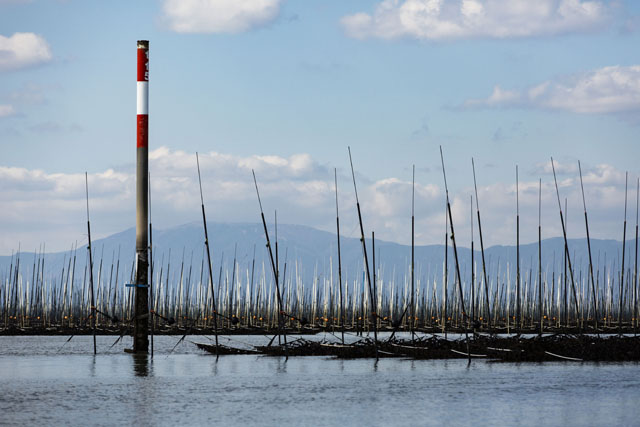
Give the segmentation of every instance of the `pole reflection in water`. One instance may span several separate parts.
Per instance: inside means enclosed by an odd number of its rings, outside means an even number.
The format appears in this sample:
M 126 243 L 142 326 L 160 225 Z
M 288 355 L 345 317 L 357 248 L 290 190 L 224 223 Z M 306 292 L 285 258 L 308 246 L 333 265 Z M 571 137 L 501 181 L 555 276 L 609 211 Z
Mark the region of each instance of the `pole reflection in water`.
M 133 354 L 133 362 L 134 374 L 135 376 L 144 377 L 149 376 L 150 372 L 149 367 L 149 359 L 148 354 L 144 353 L 140 354 Z
M 93 355 L 90 370 L 90 375 L 91 377 L 95 377 L 96 375 L 96 362 L 97 356 L 95 355 Z
M 287 362 L 285 358 L 284 362 L 281 358 L 277 358 L 277 365 L 276 369 L 277 373 L 286 374 L 287 372 Z

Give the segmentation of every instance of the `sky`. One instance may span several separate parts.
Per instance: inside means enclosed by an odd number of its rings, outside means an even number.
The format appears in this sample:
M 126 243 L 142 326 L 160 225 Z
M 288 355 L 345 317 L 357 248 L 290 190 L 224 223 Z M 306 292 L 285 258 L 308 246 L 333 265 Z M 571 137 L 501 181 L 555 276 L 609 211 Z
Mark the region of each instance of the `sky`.
M 138 1 L 48 0 L 0 0 L 0 255 L 20 250 L 64 250 L 86 242 L 85 171 L 88 175 L 92 236 L 101 237 L 135 226 L 135 98 L 136 40 L 150 40 L 149 134 L 153 227 L 166 228 L 201 219 L 195 153 L 199 152 L 208 220 L 224 222 L 258 222 L 260 217 L 251 170 L 255 171 L 267 220 L 305 225 L 333 232 L 336 223 L 334 169 L 337 174 L 342 233 L 353 236 L 359 233 L 348 151 L 351 147 L 365 230 L 384 240 L 410 244 L 412 168 L 415 164 L 416 243 L 444 243 L 446 201 L 439 147 L 443 152 L 458 244 L 470 246 L 472 214 L 480 207 L 485 245 L 516 243 L 516 214 L 519 207 L 522 243 L 537 240 L 539 189 L 543 238 L 562 235 L 551 164 L 554 160 L 569 237 L 584 237 L 585 231 L 578 165 L 581 161 L 591 237 L 622 240 L 625 209 L 625 184 L 628 180 L 628 237 L 635 228 L 640 148 L 640 2 L 595 0 L 142 0 Z M 475 202 L 472 157 L 476 168 L 479 203 Z

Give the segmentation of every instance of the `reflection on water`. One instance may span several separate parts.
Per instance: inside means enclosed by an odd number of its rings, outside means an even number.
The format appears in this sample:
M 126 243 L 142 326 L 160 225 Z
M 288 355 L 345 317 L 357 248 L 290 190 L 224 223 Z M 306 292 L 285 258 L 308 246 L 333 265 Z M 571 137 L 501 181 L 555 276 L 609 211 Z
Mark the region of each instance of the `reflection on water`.
M 280 374 L 286 374 L 287 370 L 287 364 L 288 360 L 285 358 L 278 357 L 280 358 L 276 358 L 277 363 L 276 372 Z
M 90 375 L 91 377 L 95 377 L 96 375 L 96 361 L 97 357 L 96 355 L 92 355 L 91 358 L 90 371 Z
M 131 356 L 133 360 L 133 364 L 134 370 L 135 375 L 141 377 L 145 377 L 149 375 L 149 355 L 145 354 L 132 354 Z
M 121 350 L 131 342 L 127 337 L 110 351 L 114 337 L 98 337 L 98 356 L 92 356 L 91 337 L 75 337 L 59 352 L 66 337 L 0 337 L 0 424 L 17 425 L 131 425 L 311 425 L 627 425 L 636 425 L 640 415 L 637 394 L 640 384 L 640 364 L 629 363 L 607 364 L 576 363 L 514 364 L 474 361 L 468 366 L 466 360 L 439 361 L 390 359 L 342 360 L 320 357 L 278 358 L 250 355 L 216 357 L 202 352 L 187 340 L 169 353 L 181 337 L 156 336 L 154 357 L 126 354 Z M 239 337 L 241 342 L 262 344 L 272 337 Z M 199 337 L 190 337 L 190 341 L 200 341 Z

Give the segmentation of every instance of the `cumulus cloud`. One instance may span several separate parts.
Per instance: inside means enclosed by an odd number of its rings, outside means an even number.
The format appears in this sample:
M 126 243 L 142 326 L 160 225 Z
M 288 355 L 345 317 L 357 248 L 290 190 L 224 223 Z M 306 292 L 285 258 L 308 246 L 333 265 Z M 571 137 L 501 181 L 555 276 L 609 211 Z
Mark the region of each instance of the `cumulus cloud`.
M 32 33 L 15 33 L 11 36 L 7 37 L 0 35 L 0 71 L 9 71 L 16 70 L 45 63 L 52 59 L 52 54 L 48 43 L 43 37 Z
M 522 90 L 505 90 L 497 84 L 494 88 L 492 94 L 482 99 L 470 99 L 464 102 L 464 108 L 502 108 L 513 107 L 561 110 L 579 113 L 621 113 L 640 110 L 640 64 L 630 66 L 610 66 L 584 73 L 577 74 L 543 82 Z
M 268 220 L 272 220 L 275 210 L 281 223 L 301 224 L 331 231 L 335 228 L 335 190 L 333 168 L 319 163 L 308 154 L 302 153 L 289 156 L 267 155 L 238 156 L 215 152 L 199 153 L 199 158 L 207 217 L 213 221 L 260 222 L 259 209 L 253 180 L 252 169 L 256 175 L 263 206 Z M 76 240 L 84 242 L 85 207 L 84 174 L 50 173 L 22 168 L 0 167 L 0 236 L 0 253 L 9 251 L 19 243 L 35 246 L 45 241 L 51 250 L 56 243 L 63 249 Z M 150 151 L 150 162 L 153 218 L 155 227 L 165 228 L 200 219 L 200 202 L 195 154 L 163 147 Z M 93 231 L 97 238 L 134 226 L 135 172 L 126 167 L 89 174 L 89 192 Z M 358 174 L 358 187 L 367 229 L 374 229 L 381 239 L 402 240 L 406 233 L 406 219 L 410 212 L 411 182 L 392 177 L 373 181 Z M 350 171 L 338 172 L 340 213 L 345 235 L 355 236 L 358 232 L 355 202 Z M 441 194 L 438 186 L 416 184 L 416 212 L 426 213 L 435 205 L 441 207 L 442 203 L 434 203 Z M 428 218 L 417 220 L 419 241 L 426 241 L 429 235 Z
M 621 234 L 624 209 L 625 173 L 608 164 L 590 165 L 582 164 L 585 198 L 589 216 L 590 233 L 592 238 L 622 240 Z M 516 237 L 516 184 L 491 183 L 478 188 L 485 244 L 514 244 Z M 582 196 L 577 168 L 577 163 L 555 163 L 560 195 L 569 238 L 585 238 Z M 548 161 L 548 171 L 545 163 L 535 166 L 541 177 L 542 239 L 562 236 L 562 229 L 558 212 L 558 202 L 553 176 L 549 175 L 551 167 Z M 520 220 L 521 242 L 527 243 L 537 241 L 538 208 L 540 181 L 532 176 L 531 179 L 521 180 L 519 186 Z M 455 199 L 453 210 L 459 210 L 462 218 L 466 210 L 467 223 L 469 212 L 469 201 Z M 458 235 L 467 236 L 468 227 L 461 221 L 461 231 L 456 230 Z M 630 202 L 634 196 L 634 192 L 630 190 L 628 195 Z M 568 203 L 565 212 L 565 199 Z
M 358 39 L 373 38 L 391 39 L 402 38 L 411 38 L 427 40 L 444 40 L 478 38 L 499 39 L 544 36 L 569 33 L 591 31 L 602 26 L 606 23 L 611 12 L 610 6 L 601 1 L 570 0 L 385 0 L 376 5 L 372 14 L 361 12 L 341 18 L 341 23 L 347 35 Z
M 272 155 L 239 156 L 215 152 L 199 154 L 205 206 L 209 220 L 227 222 L 260 222 L 259 210 L 251 169 L 255 170 L 266 218 L 271 222 L 276 209 L 279 222 L 311 226 L 331 232 L 335 231 L 335 192 L 333 168 L 321 164 L 308 154 L 298 154 L 287 157 Z M 18 246 L 34 248 L 45 241 L 49 250 L 63 250 L 76 241 L 86 244 L 85 178 L 83 173 L 56 173 L 4 166 L 0 170 L 0 254 L 9 253 Z M 153 224 L 160 229 L 200 220 L 200 199 L 195 154 L 162 147 L 150 152 Z M 374 230 L 378 239 L 409 244 L 412 184 L 409 173 L 403 177 L 389 177 L 373 180 L 358 174 L 358 190 L 366 234 Z M 126 166 L 89 174 L 89 193 L 93 235 L 97 238 L 133 227 L 135 222 L 135 173 Z M 624 198 L 624 173 L 609 165 L 582 165 L 593 238 L 619 238 L 620 213 Z M 515 238 L 515 185 L 498 182 L 483 184 L 480 170 L 478 190 L 482 212 L 485 245 L 512 244 Z M 532 180 L 520 180 L 521 242 L 537 240 L 538 175 L 543 177 L 543 237 L 561 236 L 553 179 L 547 175 L 546 164 L 534 165 Z M 431 183 L 421 183 L 418 175 L 415 190 L 416 243 L 421 244 L 441 244 L 444 236 L 445 201 L 442 187 Z M 569 200 L 570 237 L 583 237 L 577 222 L 581 217 L 582 202 L 579 181 L 571 163 L 555 163 L 561 172 L 561 197 Z M 350 171 L 338 171 L 341 232 L 346 236 L 359 236 L 359 228 Z M 461 247 L 469 245 L 470 225 L 470 197 L 474 188 L 453 189 L 450 193 L 454 222 Z
M 212 221 L 253 222 L 259 221 L 259 210 L 251 171 L 255 169 L 267 217 L 272 217 L 275 208 L 283 222 L 322 225 L 322 220 L 331 223 L 334 196 L 333 171 L 323 166 L 306 154 L 298 154 L 287 157 L 275 156 L 237 156 L 209 151 L 199 155 L 205 204 L 208 216 Z M 50 173 L 44 171 L 0 166 L 0 229 L 0 254 L 21 243 L 37 245 L 45 240 L 49 248 L 60 243 L 62 249 L 70 242 L 86 240 L 83 224 L 86 220 L 85 213 L 84 174 Z M 156 225 L 166 228 L 199 219 L 200 203 L 195 154 L 161 147 L 150 152 L 150 163 L 153 219 Z M 133 226 L 135 215 L 135 173 L 128 165 L 88 175 L 92 221 L 96 237 L 107 235 Z
M 164 18 L 172 31 L 183 33 L 240 33 L 266 24 L 272 21 L 279 15 L 281 0 L 165 0 L 163 6 Z
M 532 174 L 542 176 L 546 176 L 553 177 L 553 171 L 555 168 L 556 175 L 577 175 L 579 171 L 577 162 L 559 162 L 554 160 L 553 168 L 550 160 L 545 162 L 539 163 L 535 165 L 532 171 Z

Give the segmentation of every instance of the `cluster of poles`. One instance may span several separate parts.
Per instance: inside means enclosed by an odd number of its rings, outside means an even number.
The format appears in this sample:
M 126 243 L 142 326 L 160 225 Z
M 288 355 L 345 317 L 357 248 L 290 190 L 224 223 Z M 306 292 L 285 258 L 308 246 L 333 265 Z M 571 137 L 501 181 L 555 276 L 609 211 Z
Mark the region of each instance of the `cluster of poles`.
M 252 260 L 239 262 L 235 254 L 231 265 L 220 256 L 220 268 L 213 269 L 198 160 L 204 239 L 201 257 L 194 262 L 194 254 L 182 254 L 180 265 L 171 264 L 171 253 L 157 255 L 152 252 L 152 227 L 149 221 L 150 250 L 149 319 L 151 332 L 210 332 L 257 329 L 275 331 L 286 344 L 286 334 L 294 331 L 327 329 L 373 333 L 375 341 L 379 330 L 462 332 L 482 330 L 492 333 L 513 332 L 541 332 L 560 329 L 586 332 L 627 331 L 638 327 L 638 203 L 636 199 L 635 258 L 632 268 L 621 259 L 620 266 L 593 261 L 581 166 L 580 171 L 589 262 L 576 268 L 566 238 L 566 204 L 563 210 L 556 180 L 559 217 L 563 228 L 564 250 L 560 263 L 554 263 L 552 271 L 542 269 L 541 223 L 539 219 L 538 264 L 523 271 L 520 264 L 519 199 L 516 210 L 517 244 L 516 265 L 490 266 L 486 263 L 474 163 L 475 213 L 471 209 L 471 268 L 461 269 L 442 156 L 442 162 L 446 196 L 446 219 L 444 263 L 440 271 L 416 273 L 414 246 L 415 215 L 412 193 L 411 229 L 411 260 L 400 275 L 386 274 L 384 262 L 376 257 L 374 232 L 367 243 L 351 155 L 349 151 L 362 246 L 362 268 L 350 275 L 342 269 L 337 176 L 335 170 L 337 251 L 325 271 L 315 270 L 310 284 L 304 278 L 299 260 L 281 260 L 277 236 L 277 218 L 272 245 L 255 174 L 254 179 L 266 243 L 267 261 L 257 262 L 254 248 Z M 136 260 L 121 261 L 119 251 L 99 256 L 91 245 L 87 185 L 87 218 L 89 245 L 85 257 L 73 244 L 58 274 L 48 274 L 44 246 L 27 259 L 19 250 L 13 255 L 10 266 L 0 273 L 0 323 L 5 331 L 25 330 L 118 333 L 130 327 L 135 314 L 134 285 L 136 274 Z M 480 251 L 473 246 L 473 224 L 478 228 Z M 625 255 L 627 203 L 625 195 L 625 215 L 622 250 Z

